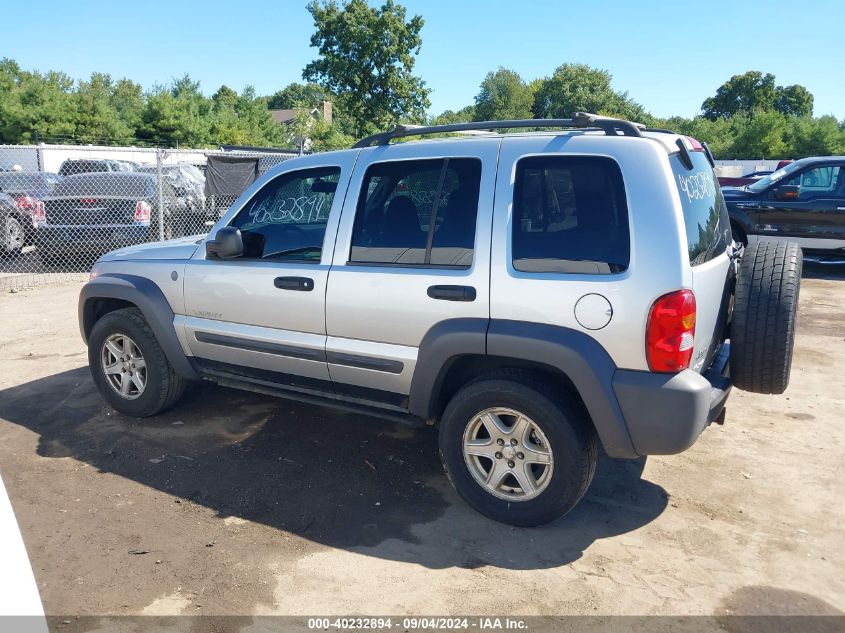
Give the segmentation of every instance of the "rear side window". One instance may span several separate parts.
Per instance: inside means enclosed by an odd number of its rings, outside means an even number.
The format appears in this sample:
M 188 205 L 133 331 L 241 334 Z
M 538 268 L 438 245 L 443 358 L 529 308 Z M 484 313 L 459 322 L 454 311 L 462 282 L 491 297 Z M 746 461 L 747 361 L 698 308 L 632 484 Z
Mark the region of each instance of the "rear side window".
M 378 163 L 368 167 L 361 189 L 353 232 L 350 262 L 355 263 L 465 267 L 472 265 L 481 172 L 480 160 L 472 158 L 449 158 Z
M 725 203 L 716 177 L 703 152 L 689 152 L 694 166 L 690 171 L 683 164 L 677 154 L 670 157 L 670 162 L 678 188 L 683 212 L 690 265 L 694 266 L 702 264 L 724 253 L 731 239 L 730 223 Z
M 538 156 L 521 159 L 517 164 L 513 210 L 512 246 L 513 266 L 518 271 L 539 272 L 601 274 L 619 273 L 627 269 L 630 255 L 627 203 L 620 168 L 612 159 L 602 157 Z

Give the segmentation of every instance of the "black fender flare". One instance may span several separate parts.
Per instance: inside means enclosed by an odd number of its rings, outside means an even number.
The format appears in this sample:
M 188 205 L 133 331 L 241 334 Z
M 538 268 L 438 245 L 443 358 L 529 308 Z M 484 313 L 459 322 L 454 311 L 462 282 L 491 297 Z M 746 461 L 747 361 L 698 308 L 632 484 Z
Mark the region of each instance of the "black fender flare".
M 95 304 L 97 299 L 118 299 L 134 304 L 142 313 L 174 370 L 183 377 L 196 380 L 198 376 L 184 352 L 176 334 L 173 323 L 175 314 L 158 285 L 146 278 L 134 275 L 110 273 L 104 273 L 88 282 L 81 290 L 78 305 L 78 315 L 82 338 L 86 343 L 95 322 Z
M 451 366 L 462 355 L 472 354 L 524 361 L 546 366 L 567 375 L 583 401 L 606 452 L 613 457 L 637 457 L 624 417 L 613 388 L 613 378 L 617 368 L 610 356 L 596 340 L 581 332 L 565 327 L 506 320 L 466 319 L 454 319 L 442 322 L 431 328 L 421 343 L 409 397 L 409 408 L 413 414 L 423 418 L 431 418 L 443 379 Z

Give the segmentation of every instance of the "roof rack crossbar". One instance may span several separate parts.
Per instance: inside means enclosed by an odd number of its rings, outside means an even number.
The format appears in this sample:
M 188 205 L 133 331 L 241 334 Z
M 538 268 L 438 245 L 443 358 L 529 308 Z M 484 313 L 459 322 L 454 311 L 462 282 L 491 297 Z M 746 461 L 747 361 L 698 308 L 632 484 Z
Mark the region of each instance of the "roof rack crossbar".
M 644 126 L 626 120 L 606 117 L 588 113 L 578 112 L 568 119 L 529 119 L 473 122 L 426 126 L 399 124 L 393 130 L 377 133 L 359 140 L 352 148 L 363 148 L 378 145 L 385 145 L 394 139 L 412 136 L 444 133 L 517 128 L 569 128 L 602 130 L 608 135 L 618 135 L 640 137 Z

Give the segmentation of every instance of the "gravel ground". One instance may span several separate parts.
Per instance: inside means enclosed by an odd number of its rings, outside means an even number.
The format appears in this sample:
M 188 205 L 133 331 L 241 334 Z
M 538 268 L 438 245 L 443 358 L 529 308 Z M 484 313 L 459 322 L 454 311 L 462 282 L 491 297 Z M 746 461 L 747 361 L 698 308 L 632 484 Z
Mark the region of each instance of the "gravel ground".
M 498 525 L 469 510 L 452 491 L 439 465 L 434 430 L 410 428 L 211 385 L 197 387 L 176 410 L 144 422 L 120 416 L 104 404 L 93 387 L 75 315 L 79 283 L 0 294 L 0 471 L 12 500 L 48 615 L 193 614 L 247 615 L 292 614 L 696 615 L 792 613 L 841 615 L 845 610 L 845 476 L 845 378 L 845 273 L 811 272 L 803 283 L 792 384 L 784 396 L 763 396 L 733 391 L 725 425 L 711 427 L 686 454 L 629 461 L 602 460 L 588 495 L 570 515 L 549 526 L 527 530 Z

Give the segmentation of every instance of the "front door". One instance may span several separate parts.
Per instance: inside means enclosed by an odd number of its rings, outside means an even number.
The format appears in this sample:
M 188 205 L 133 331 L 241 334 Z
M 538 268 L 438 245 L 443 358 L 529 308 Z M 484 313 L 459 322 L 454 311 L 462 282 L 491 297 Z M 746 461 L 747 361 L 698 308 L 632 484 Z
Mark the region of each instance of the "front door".
M 421 340 L 432 327 L 445 320 L 463 318 L 489 319 L 489 256 L 491 219 L 498 143 L 461 140 L 458 154 L 449 155 L 456 143 L 400 144 L 361 151 L 344 206 L 327 293 L 327 357 L 335 391 L 405 407 Z
M 841 164 L 831 163 L 811 167 L 796 175 L 787 182 L 781 183 L 770 190 L 767 197 L 753 216 L 756 223 L 756 229 L 761 237 L 785 239 L 798 242 L 804 249 L 832 249 L 845 248 L 845 170 Z M 797 187 L 797 197 L 783 199 L 779 188 L 784 185 Z
M 244 195 L 214 228 L 231 225 L 240 229 L 244 245 L 244 256 L 230 260 L 209 258 L 201 248 L 185 269 L 185 314 L 182 325 L 183 338 L 197 362 L 207 370 L 233 373 L 272 382 L 324 388 L 331 385 L 325 358 L 325 292 L 338 218 L 346 186 L 354 159 L 353 155 L 341 157 L 332 163 L 320 162 L 318 157 L 296 161 L 296 169 L 281 172 Z

